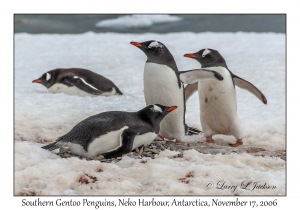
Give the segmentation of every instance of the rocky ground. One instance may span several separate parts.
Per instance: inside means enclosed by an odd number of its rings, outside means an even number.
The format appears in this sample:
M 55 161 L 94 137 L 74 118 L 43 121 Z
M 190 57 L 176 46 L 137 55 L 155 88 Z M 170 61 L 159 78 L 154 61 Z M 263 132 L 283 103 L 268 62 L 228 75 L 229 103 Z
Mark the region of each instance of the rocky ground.
M 214 155 L 219 153 L 224 154 L 239 153 L 237 154 L 246 153 L 256 156 L 262 156 L 279 157 L 284 160 L 286 160 L 286 150 L 266 150 L 265 148 L 252 146 L 245 146 L 245 145 L 237 147 L 233 147 L 215 144 L 211 144 L 204 142 L 194 142 L 190 143 L 184 142 L 180 142 L 176 143 L 172 141 L 169 141 L 156 139 L 149 145 L 144 145 L 123 156 L 128 156 L 136 159 L 140 159 L 143 157 L 150 157 L 154 159 L 156 154 L 166 149 L 173 151 L 183 152 L 181 151 L 192 149 L 196 150 L 201 153 L 206 154 L 210 154 Z M 86 160 L 98 160 L 102 162 L 106 162 L 108 163 L 121 161 L 122 157 L 107 159 L 100 155 L 100 156 Z M 59 157 L 66 158 L 75 156 L 68 151 L 61 151 L 57 154 L 61 156 Z M 181 152 L 178 156 L 178 157 L 183 154 Z M 82 157 L 77 156 L 78 158 L 82 159 Z

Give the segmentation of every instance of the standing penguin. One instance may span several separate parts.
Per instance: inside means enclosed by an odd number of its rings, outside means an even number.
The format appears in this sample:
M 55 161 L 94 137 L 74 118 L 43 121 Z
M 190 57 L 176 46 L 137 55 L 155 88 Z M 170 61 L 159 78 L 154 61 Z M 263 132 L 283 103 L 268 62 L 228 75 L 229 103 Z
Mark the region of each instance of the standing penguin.
M 106 158 L 112 158 L 121 156 L 142 145 L 151 143 L 156 137 L 159 131 L 159 124 L 166 115 L 176 109 L 176 106 L 167 107 L 159 104 L 152 104 L 136 112 L 128 112 L 116 111 L 104 112 L 90 117 L 82 121 L 78 124 L 68 133 L 58 138 L 55 142 L 41 148 L 43 148 L 51 151 L 62 147 L 68 147 L 73 154 L 89 158 L 97 156 L 101 154 Z
M 117 95 L 122 95 L 122 93 L 114 83 L 108 79 L 104 77 L 89 70 L 78 68 L 72 68 L 66 69 L 58 68 L 60 69 L 55 69 L 47 72 L 43 74 L 40 78 L 32 81 L 34 83 L 40 83 L 46 87 L 50 92 L 55 93 L 64 93 L 69 95 L 88 96 L 96 96 L 100 95 L 104 96 Z
M 192 54 L 185 54 L 184 57 L 193 58 L 200 62 L 202 69 L 207 69 L 216 71 L 222 75 L 224 79 L 222 82 L 216 81 L 200 81 L 197 75 L 199 70 L 180 72 L 180 78 L 184 83 L 191 84 L 186 87 L 186 94 L 187 92 L 186 101 L 195 91 L 196 86 L 198 89 L 200 105 L 200 118 L 204 135 L 206 138 L 206 142 L 213 143 L 212 135 L 216 134 L 233 135 L 238 141 L 234 144 L 229 144 L 235 147 L 243 144 L 242 138 L 243 138 L 241 124 L 237 115 L 237 108 L 235 86 L 236 85 L 251 92 L 265 104 L 267 104 L 267 100 L 263 93 L 252 84 L 249 82 L 233 74 L 228 68 L 224 58 L 215 50 L 206 48 Z
M 189 127 L 185 123 L 185 111 L 186 109 L 184 99 L 184 88 L 182 83 L 179 78 L 178 70 L 174 59 L 172 55 L 165 45 L 157 41 L 153 40 L 139 43 L 137 42 L 131 42 L 131 44 L 139 48 L 146 54 L 147 58 L 144 69 L 144 92 L 146 105 L 157 103 L 162 104 L 167 106 L 171 105 L 175 105 L 179 108 L 168 116 L 161 122 L 159 137 L 163 139 L 164 138 L 171 140 L 176 139 L 176 141 L 182 141 L 187 133 L 188 135 L 199 134 L 200 131 Z M 216 72 L 208 70 L 198 70 L 203 73 L 201 75 L 201 79 L 214 79 L 223 80 L 222 76 Z

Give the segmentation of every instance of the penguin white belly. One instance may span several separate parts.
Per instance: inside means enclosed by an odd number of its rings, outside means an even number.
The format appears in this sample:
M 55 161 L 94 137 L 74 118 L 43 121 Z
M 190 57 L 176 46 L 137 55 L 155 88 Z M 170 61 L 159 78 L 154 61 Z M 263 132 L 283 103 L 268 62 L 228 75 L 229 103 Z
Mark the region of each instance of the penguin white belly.
M 104 93 L 100 95 L 102 96 L 109 96 L 116 95 L 116 89 L 113 87 L 111 91 L 107 92 L 102 92 Z
M 133 147 L 132 149 L 134 149 L 143 145 L 147 145 L 152 143 L 153 141 L 157 136 L 158 135 L 154 132 L 147 132 L 149 133 L 145 133 L 141 135 L 136 136 L 134 140 Z
M 184 116 L 184 109 L 183 84 L 179 89 L 177 76 L 175 72 L 170 68 L 166 65 L 151 63 L 146 62 L 145 66 L 144 73 L 144 90 L 146 105 L 154 104 L 157 103 L 166 106 L 177 106 L 178 108 L 174 111 L 165 117 L 160 124 L 160 134 L 164 137 L 171 140 L 172 139 L 183 140 L 185 135 Z
M 52 93 L 64 93 L 70 95 L 87 96 L 96 96 L 98 95 L 91 94 L 84 91 L 74 86 L 69 87 L 63 84 L 58 83 L 53 85 L 47 89 Z M 109 96 L 116 95 L 116 89 L 113 87 L 111 91 L 107 92 L 104 92 L 100 95 L 103 96 Z
M 85 151 L 83 147 L 81 145 L 72 143 L 67 143 L 67 145 L 70 149 L 71 153 L 88 158 L 97 156 L 104 153 L 114 150 L 122 146 L 122 141 L 121 136 L 124 130 L 128 128 L 128 126 L 126 126 L 117 131 L 113 131 L 94 139 L 92 143 L 88 146 L 88 151 Z M 132 149 L 134 149 L 145 144 L 147 145 L 151 143 L 155 139 L 157 135 L 153 132 L 149 132 L 141 135 L 137 135 L 134 140 Z
M 97 95 L 90 94 L 86 92 L 81 90 L 78 88 L 74 86 L 69 87 L 63 84 L 58 83 L 53 85 L 47 89 L 52 93 L 64 93 L 70 95 L 87 96 L 95 96 Z
M 224 77 L 223 81 L 212 80 L 208 80 L 198 81 L 198 89 L 200 105 L 200 117 L 203 130 L 205 136 L 211 136 L 209 135 L 219 134 L 234 135 L 238 139 L 242 139 L 242 131 L 239 120 L 237 114 L 236 93 L 231 76 L 228 70 L 222 67 L 212 67 L 208 68 L 205 68 L 216 71 Z
M 121 135 L 123 131 L 124 130 L 128 128 L 128 126 L 125 126 L 119 130 L 115 131 L 112 131 L 99 137 L 94 139 L 90 144 L 87 149 L 87 151 L 84 150 L 83 147 L 77 144 L 69 143 L 68 144 L 70 151 L 74 154 L 89 158 L 94 157 L 109 151 L 113 150 L 121 145 Z

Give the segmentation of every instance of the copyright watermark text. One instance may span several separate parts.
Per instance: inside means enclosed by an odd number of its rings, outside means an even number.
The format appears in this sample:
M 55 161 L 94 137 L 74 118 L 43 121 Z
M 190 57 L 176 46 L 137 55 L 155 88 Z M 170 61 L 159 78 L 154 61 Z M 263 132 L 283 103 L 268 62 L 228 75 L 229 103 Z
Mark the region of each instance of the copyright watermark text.
M 229 184 L 225 181 L 219 181 L 215 182 L 209 181 L 206 184 L 206 188 L 209 189 L 216 189 L 225 190 L 229 190 L 232 192 L 236 192 L 234 191 L 238 188 L 245 190 L 254 191 L 254 190 L 263 189 L 273 190 L 277 188 L 276 187 L 275 185 L 269 185 L 269 184 L 265 182 L 255 181 L 244 181 L 237 185 Z

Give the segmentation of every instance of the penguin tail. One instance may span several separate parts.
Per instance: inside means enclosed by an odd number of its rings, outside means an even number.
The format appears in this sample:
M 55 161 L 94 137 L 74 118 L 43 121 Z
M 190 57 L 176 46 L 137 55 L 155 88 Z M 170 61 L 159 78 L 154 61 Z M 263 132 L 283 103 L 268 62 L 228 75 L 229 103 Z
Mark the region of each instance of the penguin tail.
M 48 145 L 41 147 L 44 149 L 51 151 L 56 149 L 60 147 L 57 145 L 57 142 L 53 142 L 55 143 L 52 143 Z
M 199 135 L 200 133 L 204 133 L 202 131 L 196 128 L 190 127 L 186 125 L 186 135 L 190 135 L 188 136 L 195 135 Z
M 116 91 L 118 95 L 123 95 L 123 94 L 118 87 L 115 87 Z

